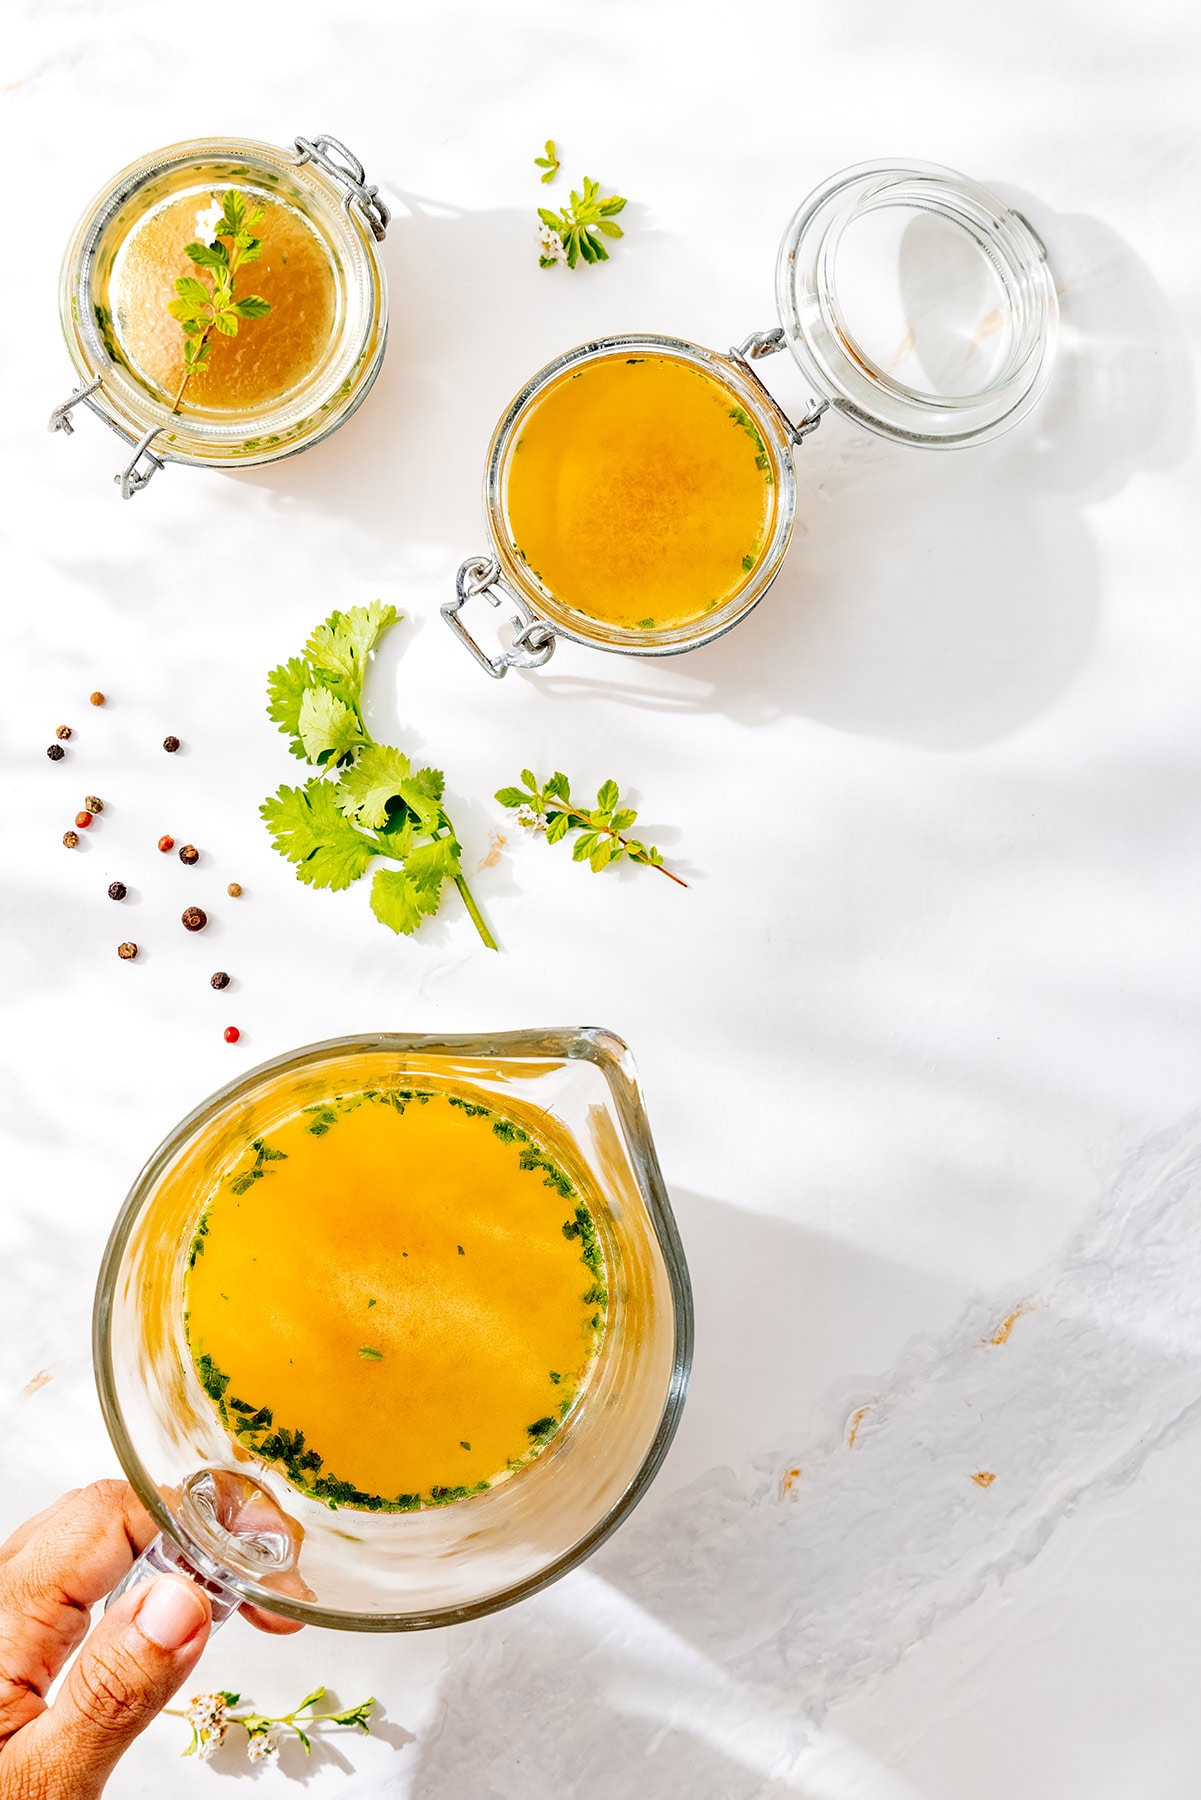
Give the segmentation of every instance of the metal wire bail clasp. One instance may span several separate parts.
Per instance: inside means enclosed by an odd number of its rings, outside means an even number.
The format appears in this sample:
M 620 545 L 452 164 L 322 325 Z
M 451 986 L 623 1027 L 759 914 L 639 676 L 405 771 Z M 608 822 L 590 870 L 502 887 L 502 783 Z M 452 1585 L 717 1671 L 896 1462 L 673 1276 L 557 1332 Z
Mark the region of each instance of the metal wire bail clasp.
M 441 604 L 441 614 L 484 670 L 495 679 L 503 679 L 509 668 L 530 669 L 542 667 L 551 657 L 555 648 L 556 634 L 554 626 L 532 613 L 520 596 L 502 580 L 499 564 L 495 557 L 468 558 L 459 568 L 456 581 L 456 597 Z M 467 601 L 480 594 L 494 607 L 506 606 L 513 623 L 519 627 L 509 648 L 491 658 L 471 635 L 459 613 Z
M 786 426 L 793 444 L 798 444 L 817 427 L 830 404 L 828 399 L 810 400 L 800 420 L 793 423 L 750 365 L 763 357 L 777 353 L 784 347 L 786 339 L 783 327 L 777 326 L 768 330 L 753 333 L 740 345 L 731 349 L 730 356 L 742 365 L 747 373 L 761 390 Z
M 137 440 L 116 421 L 98 401 L 96 397 L 102 388 L 102 377 L 97 377 L 88 385 L 75 391 L 68 400 L 54 409 L 48 422 L 48 430 L 72 435 L 74 428 L 71 415 L 76 406 L 83 405 L 133 448 L 133 454 L 126 466 L 113 478 L 120 488 L 123 499 L 127 499 L 147 485 L 154 475 L 165 466 L 164 461 L 151 452 L 150 445 L 162 428 L 153 427 Z
M 311 160 L 342 189 L 348 200 L 357 203 L 377 241 L 383 241 L 391 216 L 390 208 L 378 196 L 378 187 L 367 184 L 365 167 L 345 144 L 329 134 L 321 134 L 313 140 L 298 136 L 294 141 L 301 165 Z

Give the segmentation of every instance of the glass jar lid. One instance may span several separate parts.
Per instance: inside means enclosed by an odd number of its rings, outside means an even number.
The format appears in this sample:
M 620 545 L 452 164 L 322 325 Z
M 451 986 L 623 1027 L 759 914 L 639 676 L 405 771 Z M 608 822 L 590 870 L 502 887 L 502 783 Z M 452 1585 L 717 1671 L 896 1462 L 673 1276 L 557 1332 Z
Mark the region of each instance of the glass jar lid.
M 785 340 L 816 395 L 876 434 L 921 447 L 951 448 L 993 437 L 1024 418 L 1044 390 L 1053 359 L 1059 308 L 1044 246 L 1024 218 L 979 184 L 936 164 L 861 163 L 834 176 L 803 201 L 783 237 L 777 264 L 777 304 Z

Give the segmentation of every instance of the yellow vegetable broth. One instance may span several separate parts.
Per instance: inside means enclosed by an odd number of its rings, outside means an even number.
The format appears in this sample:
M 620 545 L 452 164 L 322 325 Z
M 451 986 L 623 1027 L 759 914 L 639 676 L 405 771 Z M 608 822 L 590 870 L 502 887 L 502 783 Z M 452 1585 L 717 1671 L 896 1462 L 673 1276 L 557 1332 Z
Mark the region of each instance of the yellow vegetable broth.
M 507 460 L 503 504 L 513 550 L 557 601 L 587 618 L 630 630 L 667 630 L 696 621 L 742 592 L 751 578 L 773 530 L 777 497 L 770 456 L 758 429 L 732 389 L 692 364 L 672 356 L 614 354 L 564 372 L 533 402 Z
M 291 1118 L 254 1143 L 206 1202 L 192 1247 L 185 1291 L 188 1339 L 196 1370 L 228 1429 L 255 1456 L 278 1465 L 297 1486 L 334 1505 L 398 1511 L 460 1498 L 512 1473 L 546 1446 L 587 1383 L 604 1327 L 607 1296 L 604 1261 L 588 1206 L 558 1162 L 521 1128 L 481 1106 L 440 1093 L 399 1089 L 338 1097 Z
M 237 337 L 212 336 L 210 357 L 189 379 L 180 411 L 249 413 L 277 402 L 301 385 L 320 363 L 334 334 L 337 312 L 335 275 L 329 252 L 310 224 L 292 207 L 256 192 L 246 192 L 247 206 L 262 206 L 265 216 L 253 229 L 262 242 L 261 257 L 236 271 L 234 300 L 253 294 L 266 300 L 272 310 L 257 320 L 240 320 Z M 171 405 L 184 377 L 183 330 L 168 310 L 177 277 L 195 277 L 210 285 L 204 272 L 190 263 L 184 251 L 191 241 L 209 241 L 214 206 L 219 211 L 225 186 L 193 188 L 150 210 L 134 223 L 116 253 L 102 296 L 113 351 L 142 383 Z

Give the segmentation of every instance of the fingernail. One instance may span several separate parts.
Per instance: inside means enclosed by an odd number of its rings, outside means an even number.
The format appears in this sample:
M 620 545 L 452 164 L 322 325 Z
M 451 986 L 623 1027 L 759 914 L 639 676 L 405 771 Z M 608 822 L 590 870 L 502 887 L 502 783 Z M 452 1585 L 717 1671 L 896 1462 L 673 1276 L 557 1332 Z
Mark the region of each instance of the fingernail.
M 207 1612 L 203 1597 L 191 1581 L 179 1577 L 163 1576 L 152 1583 L 135 1616 L 135 1623 L 143 1635 L 160 1648 L 169 1651 L 176 1651 L 184 1647 L 206 1622 Z

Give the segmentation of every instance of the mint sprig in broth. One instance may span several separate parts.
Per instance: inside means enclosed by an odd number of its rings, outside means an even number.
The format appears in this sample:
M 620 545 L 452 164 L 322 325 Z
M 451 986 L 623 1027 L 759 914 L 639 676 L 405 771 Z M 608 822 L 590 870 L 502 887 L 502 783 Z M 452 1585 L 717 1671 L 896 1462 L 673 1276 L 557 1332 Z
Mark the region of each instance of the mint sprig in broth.
M 244 196 L 231 188 L 222 197 L 222 213 L 213 226 L 209 243 L 194 241 L 186 245 L 185 254 L 200 274 L 174 280 L 176 298 L 168 304 L 168 312 L 180 323 L 184 336 L 184 375 L 174 399 L 171 412 L 178 413 L 185 392 L 194 375 L 202 370 L 211 357 L 216 337 L 237 337 L 240 322 L 260 319 L 272 308 L 262 296 L 251 294 L 234 297 L 234 283 L 238 270 L 262 256 L 262 239 L 253 233 L 265 216 L 264 208 L 247 208 Z

